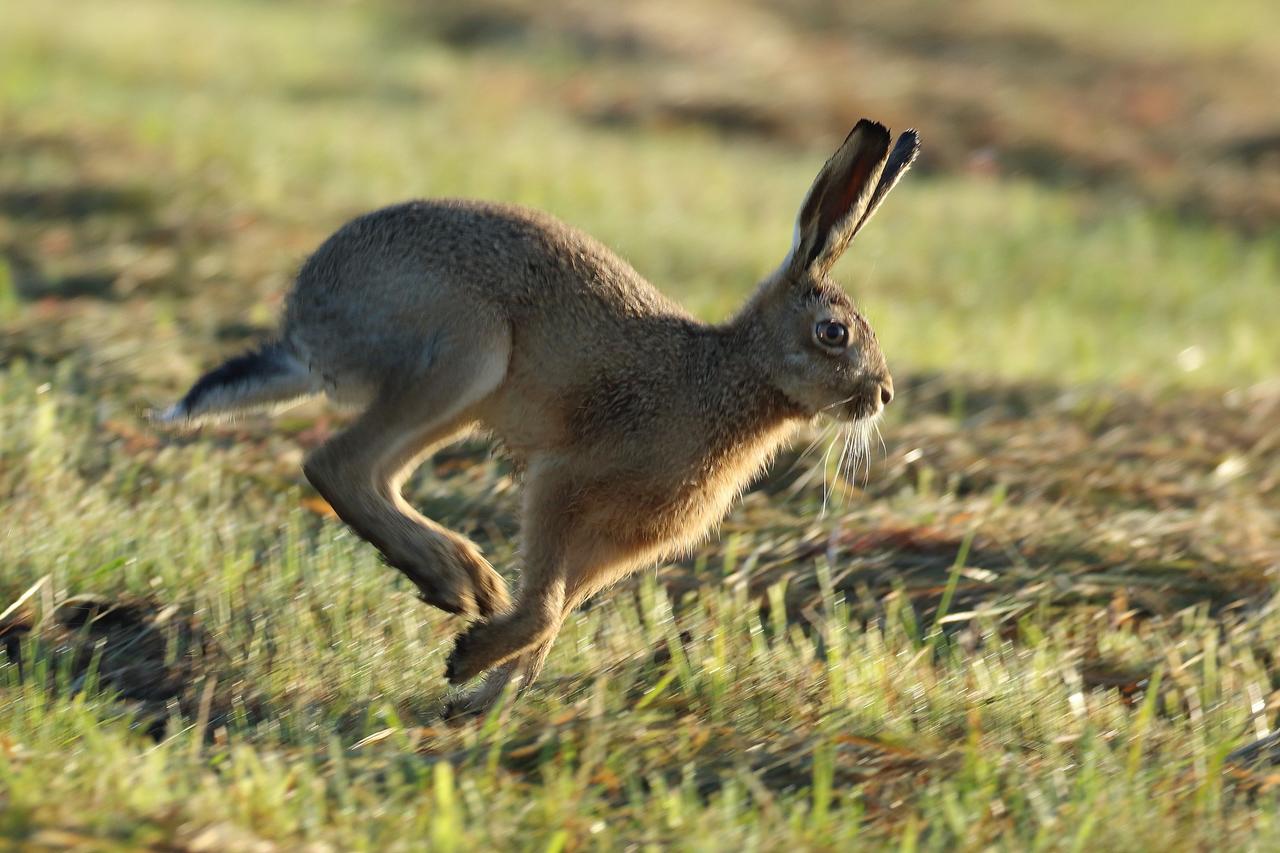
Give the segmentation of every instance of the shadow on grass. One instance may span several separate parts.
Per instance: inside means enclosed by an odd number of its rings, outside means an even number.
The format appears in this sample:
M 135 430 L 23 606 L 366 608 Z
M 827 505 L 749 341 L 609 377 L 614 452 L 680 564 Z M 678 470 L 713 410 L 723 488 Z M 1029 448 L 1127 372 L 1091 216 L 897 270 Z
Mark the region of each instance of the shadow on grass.
M 107 691 L 118 699 L 139 728 L 156 738 L 165 735 L 168 720 L 174 716 L 206 726 L 222 725 L 232 713 L 230 692 L 217 689 L 217 673 L 226 665 L 220 650 L 195 613 L 185 608 L 142 597 L 81 594 L 67 598 L 37 621 L 34 608 L 22 603 L 0 623 L 0 649 L 9 663 L 15 666 L 20 681 L 37 681 L 58 692 Z

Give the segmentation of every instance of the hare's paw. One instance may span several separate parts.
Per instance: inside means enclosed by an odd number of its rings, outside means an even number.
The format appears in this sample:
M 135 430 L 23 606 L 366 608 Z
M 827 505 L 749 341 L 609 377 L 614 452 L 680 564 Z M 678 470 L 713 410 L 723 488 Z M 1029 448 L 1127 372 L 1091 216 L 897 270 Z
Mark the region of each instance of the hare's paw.
M 486 572 L 480 573 L 472 578 L 474 589 L 476 608 L 481 618 L 487 619 L 510 609 L 511 601 L 505 580 L 493 568 L 488 568 Z
M 393 558 L 384 553 L 382 557 L 385 563 L 399 571 L 411 580 L 417 588 L 419 600 L 448 613 L 459 615 L 475 615 L 479 610 L 469 578 L 456 572 L 442 572 L 422 560 Z
M 475 615 L 477 610 L 474 600 L 469 594 L 462 594 L 456 590 L 442 590 L 437 586 L 429 586 L 418 584 L 418 598 L 425 603 L 451 614 L 469 616 Z
M 462 726 L 483 718 L 492 708 L 499 692 L 492 691 L 486 683 L 472 690 L 462 692 L 448 699 L 441 710 L 441 716 L 444 723 L 452 727 Z
M 457 727 L 465 725 L 478 719 L 483 715 L 483 710 L 478 710 L 472 706 L 467 695 L 461 695 L 448 700 L 441 710 L 441 720 L 450 727 Z
M 480 673 L 480 669 L 475 666 L 474 655 L 470 653 L 474 647 L 475 633 L 477 629 L 483 627 L 484 623 L 478 623 L 461 632 L 456 636 L 453 648 L 447 658 L 444 677 L 450 684 L 457 685 L 464 683 Z
M 385 560 L 413 581 L 422 600 L 449 613 L 486 618 L 509 607 L 509 597 L 505 582 L 484 557 L 476 546 L 464 537 L 451 531 L 420 536 L 403 548 L 383 551 Z
M 482 618 L 488 619 L 509 609 L 511 603 L 507 586 L 505 581 L 470 541 L 458 536 L 454 542 L 456 562 L 469 581 L 470 590 L 474 598 L 476 612 Z

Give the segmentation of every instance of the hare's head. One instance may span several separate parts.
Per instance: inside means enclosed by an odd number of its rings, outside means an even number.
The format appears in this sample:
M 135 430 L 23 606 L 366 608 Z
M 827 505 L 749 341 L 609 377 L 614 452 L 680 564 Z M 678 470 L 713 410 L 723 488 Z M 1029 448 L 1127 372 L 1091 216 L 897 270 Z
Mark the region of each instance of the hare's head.
M 776 272 L 765 281 L 745 311 L 755 329 L 755 345 L 760 347 L 760 364 L 772 382 L 791 402 L 811 414 L 823 413 L 842 420 L 861 421 L 878 414 L 893 397 L 893 383 L 874 332 L 847 295 L 828 276 L 832 266 L 912 162 L 919 147 L 915 131 L 906 131 L 890 150 L 890 133 L 881 125 L 864 119 L 857 124 L 835 155 L 825 164 L 801 206 L 791 252 Z

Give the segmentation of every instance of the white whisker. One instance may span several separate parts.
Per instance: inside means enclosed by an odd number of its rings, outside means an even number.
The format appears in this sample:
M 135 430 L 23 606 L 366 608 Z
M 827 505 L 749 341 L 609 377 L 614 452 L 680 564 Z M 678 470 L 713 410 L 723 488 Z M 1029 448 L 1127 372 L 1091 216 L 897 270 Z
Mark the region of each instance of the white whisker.
M 861 453 L 860 431 L 860 427 L 854 425 L 849 428 L 848 433 L 848 441 L 850 450 L 849 461 L 845 476 L 846 481 L 856 485 L 853 475 L 856 470 Z
M 887 455 L 887 447 L 880 429 L 881 414 L 877 413 L 871 417 L 861 418 L 849 423 L 834 427 L 840 432 L 830 442 L 822 458 L 823 492 L 821 515 L 825 517 L 831 498 L 831 493 L 838 483 L 831 482 L 831 478 L 865 489 L 869 483 L 872 465 L 872 433 L 880 446 L 882 457 Z M 830 438 L 830 431 L 825 431 L 811 443 L 800 456 L 805 457 L 819 442 Z M 823 407 L 820 412 L 850 403 L 857 395 L 851 396 Z M 841 447 L 833 471 L 829 459 L 838 441 Z
M 835 445 L 835 441 L 833 440 L 828 443 L 826 454 L 823 455 L 822 467 L 823 479 L 823 497 L 820 517 L 825 517 L 827 509 L 829 490 L 828 481 L 829 471 L 828 464 L 830 455 Z
M 870 437 L 873 430 L 878 433 L 878 426 L 875 418 L 866 422 L 860 430 L 861 451 L 864 465 L 863 482 L 863 488 L 865 489 L 869 483 L 871 467 Z
M 846 445 L 848 457 L 848 463 L 843 474 L 843 478 L 845 482 L 856 486 L 856 482 L 850 476 L 855 470 L 858 463 L 858 426 L 856 423 L 851 425 L 846 432 Z
M 826 436 L 830 430 L 829 426 L 819 431 L 812 441 L 805 447 L 797 457 L 795 463 L 797 466 L 802 463 L 806 456 L 815 449 L 818 445 Z
M 823 407 L 818 411 L 826 411 L 832 408 L 846 404 L 852 401 L 858 394 L 855 394 Z
M 849 431 L 847 427 L 842 432 L 842 447 L 841 452 L 837 461 L 835 476 L 837 485 L 844 479 L 845 463 L 849 450 Z

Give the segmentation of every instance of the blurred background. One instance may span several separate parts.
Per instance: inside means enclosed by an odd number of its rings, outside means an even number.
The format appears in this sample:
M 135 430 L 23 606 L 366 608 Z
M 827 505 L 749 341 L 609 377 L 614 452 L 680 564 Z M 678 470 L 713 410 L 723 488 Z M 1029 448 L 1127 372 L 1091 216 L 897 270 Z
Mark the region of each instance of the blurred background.
M 846 4 L 821 0 L 472 0 L 464 3 L 211 0 L 0 0 L 0 763 L 0 836 L 28 843 L 36 830 L 101 832 L 125 845 L 197 850 L 281 849 L 395 849 L 429 836 L 435 849 L 503 849 L 517 836 L 548 850 L 717 842 L 727 849 L 856 849 L 859 842 L 964 849 L 1082 846 L 1161 849 L 1280 848 L 1273 807 L 1280 686 L 1280 193 L 1280 4 L 1272 0 L 927 0 Z M 180 435 L 153 431 L 142 411 L 172 401 L 203 371 L 271 334 L 295 270 L 320 241 L 354 214 L 414 196 L 474 196 L 542 207 L 599 238 L 705 320 L 724 319 L 788 251 L 797 206 L 821 164 L 861 116 L 921 132 L 923 156 L 834 271 L 875 326 L 899 390 L 869 459 L 855 459 L 822 424 L 794 446 L 693 555 L 638 575 L 568 622 L 541 685 L 490 727 L 452 731 L 439 726 L 443 659 L 461 622 L 425 607 L 304 481 L 298 463 L 342 422 L 321 403 Z M 510 578 L 517 568 L 518 477 L 480 438 L 443 451 L 406 486 L 426 514 L 473 538 Z
M 1276 373 L 1280 194 L 1280 63 L 1270 39 L 1280 26 L 1280 8 L 1266 0 L 1237 0 L 1225 11 L 1199 3 L 975 0 L 850 4 L 810 0 L 586 2 L 191 2 L 67 0 L 56 5 L 6 3 L 0 46 L 0 304 L 5 361 L 78 359 L 95 381 L 117 383 L 132 402 L 163 400 L 207 365 L 269 330 L 297 265 L 324 236 L 355 213 L 411 196 L 476 196 L 540 206 L 605 240 L 655 283 L 709 319 L 723 317 L 786 251 L 796 208 L 817 167 L 861 115 L 920 130 L 925 148 L 915 172 L 836 273 L 868 311 L 896 371 L 947 370 L 984 376 L 1168 384 L 1246 385 Z

